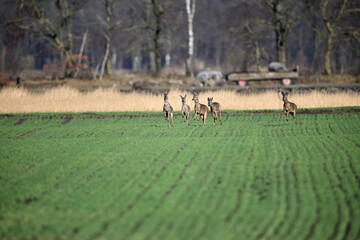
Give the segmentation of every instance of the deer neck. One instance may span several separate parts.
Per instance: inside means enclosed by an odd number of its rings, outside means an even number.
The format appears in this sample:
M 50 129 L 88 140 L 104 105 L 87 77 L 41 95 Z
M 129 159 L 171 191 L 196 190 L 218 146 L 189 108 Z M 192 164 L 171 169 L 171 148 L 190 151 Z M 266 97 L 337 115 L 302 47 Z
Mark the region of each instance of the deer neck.
M 195 100 L 195 106 L 196 108 L 200 108 L 200 104 L 198 100 Z
M 290 102 L 286 99 L 284 102 L 284 107 L 289 107 L 290 106 Z

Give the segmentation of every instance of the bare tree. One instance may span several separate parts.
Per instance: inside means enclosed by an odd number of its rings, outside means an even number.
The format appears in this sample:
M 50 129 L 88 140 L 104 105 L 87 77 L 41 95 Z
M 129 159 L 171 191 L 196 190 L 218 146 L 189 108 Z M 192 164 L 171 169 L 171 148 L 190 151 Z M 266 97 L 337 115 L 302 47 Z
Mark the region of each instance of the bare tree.
M 164 1 L 154 0 L 142 0 L 140 1 L 132 1 L 129 6 L 131 10 L 133 22 L 131 27 L 129 27 L 127 31 L 130 33 L 132 43 L 131 50 L 133 54 L 133 66 L 137 68 L 140 62 L 141 62 L 140 58 L 142 51 L 146 52 L 148 55 L 147 61 L 149 61 L 150 71 L 153 76 L 159 76 L 161 69 L 161 56 L 162 38 L 161 40 L 162 32 L 163 16 L 165 12 L 163 7 Z
M 298 63 L 313 70 L 326 68 L 326 72 L 358 73 L 360 60 L 360 2 L 356 0 L 258 0 L 248 1 L 210 0 L 205 1 L 187 0 L 79 0 L 7 0 L 2 3 L 0 10 L 0 69 L 7 70 L 28 60 L 33 62 L 27 65 L 42 69 L 49 61 L 67 63 L 60 66 L 67 70 L 65 77 L 75 73 L 75 60 L 85 59 L 91 68 L 96 68 L 98 73 L 104 70 L 104 74 L 111 74 L 115 65 L 113 61 L 117 55 L 116 65 L 127 69 L 150 70 L 155 77 L 161 73 L 162 62 L 169 66 L 169 57 L 171 53 L 171 68 L 166 72 L 175 73 L 176 67 L 185 65 L 185 74 L 190 75 L 195 73 L 197 67 L 204 69 L 211 67 L 223 72 L 228 71 L 259 70 L 260 66 L 271 59 L 284 62 L 289 66 Z M 85 57 L 72 56 L 74 53 L 79 54 L 79 48 Z M 14 26 L 22 28 L 19 32 Z M 85 34 L 87 28 L 90 33 Z
M 111 36 L 113 31 L 119 23 L 118 22 L 114 23 L 112 22 L 114 15 L 114 8 L 115 0 L 102 0 L 103 3 L 105 7 L 106 16 L 105 19 L 105 31 L 104 36 L 105 34 L 105 38 L 104 57 L 105 55 L 104 61 L 106 65 L 106 75 L 112 75 L 112 67 L 110 55 L 110 42 Z
M 194 17 L 196 8 L 196 0 L 184 0 L 186 1 L 186 5 L 188 28 L 188 52 L 186 60 L 186 76 L 192 76 L 193 74 L 192 70 L 191 70 L 193 62 L 194 46 L 194 40 L 193 21 Z
M 1 42 L 0 65 L 0 71 L 4 71 L 9 70 L 13 71 L 13 74 L 16 74 L 19 69 L 19 64 L 20 52 L 23 50 L 22 45 L 26 36 L 26 31 L 18 26 L 17 22 L 14 22 L 14 19 L 21 19 L 24 13 L 24 6 L 23 1 L 19 3 L 14 0 L 12 0 L 5 3 L 2 3 L 0 11 L 0 30 Z
M 333 55 L 334 45 L 335 38 L 341 36 L 353 36 L 358 41 L 360 41 L 359 33 L 359 29 L 354 29 L 350 26 L 344 26 L 345 19 L 352 15 L 360 12 L 360 7 L 354 8 L 351 7 L 348 0 L 337 1 L 329 0 L 323 0 L 320 2 L 321 16 L 326 28 L 327 36 L 326 34 L 327 42 L 326 51 L 324 57 L 324 68 L 325 74 L 331 74 L 331 56 Z
M 82 43 L 80 49 L 77 62 L 77 65 L 80 65 L 82 60 L 84 50 L 87 39 L 88 34 L 89 30 L 87 29 L 83 35 Z M 78 74 L 78 70 L 80 69 L 76 68 L 74 75 L 75 79 L 76 78 Z
M 296 7 L 298 3 L 297 1 L 289 0 L 263 0 L 269 11 L 271 15 L 271 21 L 275 34 L 276 45 L 277 61 L 281 62 L 286 64 L 286 42 L 289 34 L 293 25 L 300 17 L 296 14 Z
M 78 10 L 82 7 L 86 0 L 73 1 L 63 0 L 52 0 L 51 2 L 43 1 L 29 0 L 27 1 L 20 1 L 33 13 L 25 18 L 27 19 L 22 19 L 19 26 L 24 29 L 28 30 L 38 35 L 49 44 L 56 49 L 59 53 L 63 53 L 65 56 L 65 77 L 72 77 L 73 69 L 71 59 L 73 52 L 73 19 Z M 55 10 L 51 11 L 50 3 L 54 5 Z
M 155 63 L 155 76 L 159 76 L 161 69 L 161 59 L 160 40 L 160 34 L 162 29 L 161 26 L 161 20 L 162 16 L 164 13 L 164 11 L 158 0 L 151 0 L 154 18 L 155 18 L 154 35 L 153 41 L 154 43 Z
M 319 28 L 319 23 L 321 23 L 321 17 L 320 19 L 318 12 L 319 14 L 320 9 L 318 1 L 308 0 L 303 0 L 304 3 L 303 8 L 303 16 L 307 25 L 311 31 L 311 41 L 309 41 L 309 50 L 311 51 L 308 51 L 311 58 L 309 62 L 309 64 L 314 72 L 317 72 L 320 66 L 320 52 L 321 32 Z

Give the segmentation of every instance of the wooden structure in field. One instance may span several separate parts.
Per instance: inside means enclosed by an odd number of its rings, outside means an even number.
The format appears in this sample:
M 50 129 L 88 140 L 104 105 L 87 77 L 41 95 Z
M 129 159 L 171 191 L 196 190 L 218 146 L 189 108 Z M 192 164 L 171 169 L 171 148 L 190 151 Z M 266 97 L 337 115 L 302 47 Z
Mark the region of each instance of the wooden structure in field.
M 248 81 L 261 81 L 274 80 L 278 80 L 283 85 L 291 85 L 294 81 L 294 80 L 298 79 L 299 75 L 298 69 L 293 70 L 295 71 L 283 72 L 255 72 L 251 73 L 245 72 L 236 72 L 230 73 L 226 75 L 226 80 L 229 81 L 236 82 L 237 85 L 242 86 L 246 86 L 248 85 Z

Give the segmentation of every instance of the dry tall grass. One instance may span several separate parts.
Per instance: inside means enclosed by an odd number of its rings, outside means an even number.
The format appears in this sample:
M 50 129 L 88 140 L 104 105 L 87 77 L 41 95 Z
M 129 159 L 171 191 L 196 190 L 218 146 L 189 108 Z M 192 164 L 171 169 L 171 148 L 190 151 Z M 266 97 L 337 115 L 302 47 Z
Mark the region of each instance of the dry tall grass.
M 5 88 L 0 92 L 0 113 L 19 113 L 42 112 L 85 112 L 89 111 L 100 112 L 139 111 L 162 111 L 163 103 L 163 96 L 159 95 L 140 93 L 135 92 L 129 93 L 122 93 L 112 89 L 101 89 L 87 93 L 82 93 L 77 90 L 66 87 L 59 87 L 41 94 L 35 94 L 30 92 L 25 89 Z M 212 96 L 216 102 L 221 103 L 223 110 L 249 110 L 282 109 L 282 103 L 277 94 L 274 90 L 263 93 L 242 95 L 230 90 L 222 90 L 214 92 L 204 92 L 200 93 L 199 99 L 201 103 L 207 104 L 207 97 Z M 352 106 L 360 106 L 360 95 L 347 93 L 338 93 L 334 94 L 314 91 L 313 92 L 301 94 L 293 94 L 289 96 L 289 100 L 296 103 L 299 109 L 304 108 L 337 107 Z M 171 90 L 169 94 L 169 101 L 176 111 L 181 111 L 181 100 L 179 95 L 187 94 L 187 104 L 193 109 L 192 93 L 176 90 Z

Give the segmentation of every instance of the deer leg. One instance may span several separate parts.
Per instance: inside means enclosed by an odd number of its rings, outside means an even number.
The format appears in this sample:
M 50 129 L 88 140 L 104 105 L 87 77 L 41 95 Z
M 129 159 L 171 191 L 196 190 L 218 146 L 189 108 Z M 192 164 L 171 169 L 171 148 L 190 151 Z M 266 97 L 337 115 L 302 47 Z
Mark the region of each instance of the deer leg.
M 206 120 L 206 112 L 203 116 L 203 122 L 202 129 L 204 127 Z
M 216 121 L 217 117 L 216 111 L 214 114 L 213 112 L 214 124 L 213 124 L 215 127 L 215 123 L 217 125 Z
M 195 112 L 194 117 L 194 121 L 195 119 L 199 120 L 197 114 L 197 112 Z
M 295 124 L 297 124 L 296 119 L 296 109 L 293 113 L 294 123 Z
M 289 112 L 287 110 L 286 114 L 287 120 L 288 122 L 289 116 Z
M 174 126 L 173 117 L 173 113 L 171 113 L 171 117 L 173 128 Z
M 221 125 L 222 125 L 221 114 L 221 110 L 219 113 L 219 117 Z

